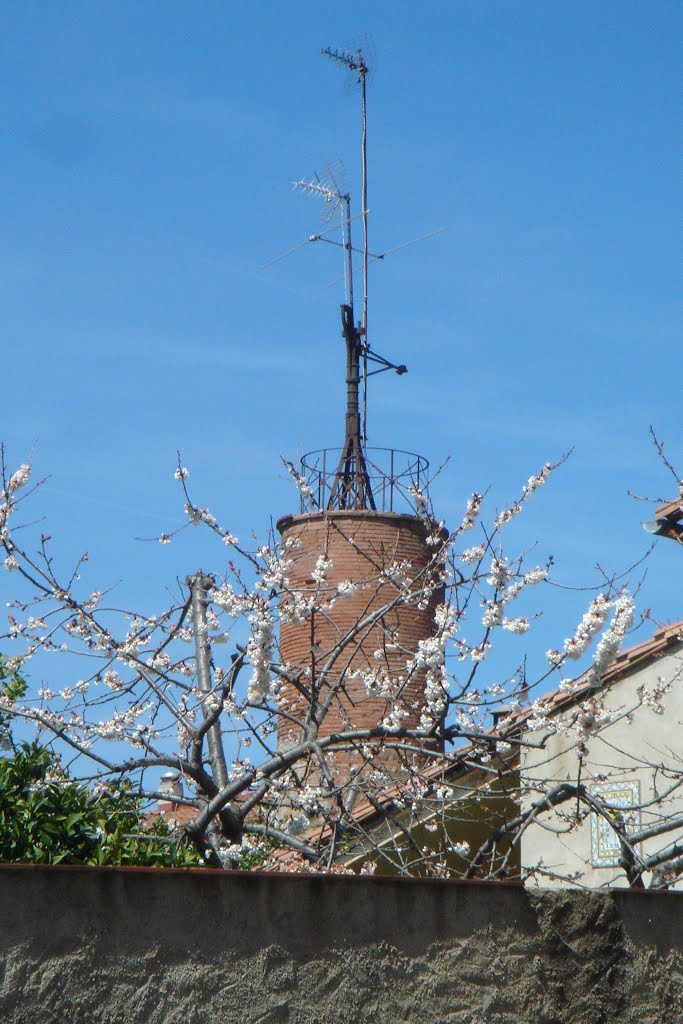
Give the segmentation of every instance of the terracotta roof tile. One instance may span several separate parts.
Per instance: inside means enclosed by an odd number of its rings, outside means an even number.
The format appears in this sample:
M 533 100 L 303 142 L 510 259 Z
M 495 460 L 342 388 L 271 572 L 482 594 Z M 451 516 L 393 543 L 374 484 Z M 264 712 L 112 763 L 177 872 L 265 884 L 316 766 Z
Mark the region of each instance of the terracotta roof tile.
M 154 809 L 145 814 L 144 819 L 145 826 L 150 827 L 162 815 L 171 827 L 184 826 L 196 816 L 198 812 L 196 807 L 177 801 L 159 801 Z

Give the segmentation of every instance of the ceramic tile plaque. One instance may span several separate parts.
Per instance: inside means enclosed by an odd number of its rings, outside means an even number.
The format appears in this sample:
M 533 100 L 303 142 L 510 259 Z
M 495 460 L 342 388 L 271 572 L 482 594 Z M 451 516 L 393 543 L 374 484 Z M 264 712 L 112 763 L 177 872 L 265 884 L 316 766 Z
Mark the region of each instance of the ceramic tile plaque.
M 628 810 L 640 804 L 639 781 L 627 782 L 603 783 L 592 788 L 592 795 L 598 797 L 606 803 L 624 809 L 622 813 L 628 832 L 638 831 L 640 824 L 640 810 Z M 620 847 L 617 835 L 604 816 L 591 812 L 592 866 L 597 867 L 610 867 L 619 865 Z

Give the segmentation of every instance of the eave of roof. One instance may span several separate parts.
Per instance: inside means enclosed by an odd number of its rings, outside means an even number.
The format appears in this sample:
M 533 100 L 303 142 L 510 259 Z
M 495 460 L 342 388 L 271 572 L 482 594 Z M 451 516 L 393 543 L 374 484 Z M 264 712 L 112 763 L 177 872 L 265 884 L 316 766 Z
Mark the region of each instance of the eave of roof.
M 660 520 L 667 519 L 673 522 L 677 522 L 683 518 L 683 497 L 664 503 L 657 508 L 655 512 L 655 519 Z
M 683 619 L 677 622 L 659 627 L 650 638 L 620 652 L 601 676 L 597 677 L 593 667 L 574 680 L 571 690 L 559 689 L 551 692 L 540 699 L 539 704 L 553 712 L 579 701 L 590 690 L 610 686 L 629 673 L 639 668 L 645 663 L 660 657 L 676 646 L 683 643 Z M 531 714 L 526 709 L 513 720 L 515 725 L 522 724 Z

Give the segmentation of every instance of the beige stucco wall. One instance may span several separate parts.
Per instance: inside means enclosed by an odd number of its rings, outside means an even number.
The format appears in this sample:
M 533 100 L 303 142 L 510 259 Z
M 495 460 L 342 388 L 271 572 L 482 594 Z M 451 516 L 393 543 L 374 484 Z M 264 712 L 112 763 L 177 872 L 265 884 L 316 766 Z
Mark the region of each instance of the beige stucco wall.
M 0 1019 L 5 1024 L 429 1024 L 601 1024 L 632 1021 L 641 1024 L 672 1024 L 683 1019 L 683 894 L 639 892 L 529 891 L 518 885 L 346 877 L 294 876 L 196 871 L 0 866 Z
M 585 739 L 586 754 L 581 759 L 577 753 L 577 744 L 583 737 L 576 715 L 582 708 L 590 710 L 585 698 L 576 706 L 553 718 L 567 732 L 550 734 L 544 729 L 527 734 L 526 738 L 536 743 L 548 734 L 543 751 L 525 749 L 522 758 L 522 778 L 541 792 L 543 780 L 576 782 L 580 780 L 590 790 L 601 784 L 638 783 L 641 803 L 640 819 L 642 829 L 662 818 L 683 814 L 683 784 L 663 800 L 660 796 L 677 783 L 683 783 L 683 646 L 674 651 L 623 677 L 595 696 L 597 701 L 609 712 L 612 720 Z M 554 813 L 546 812 L 525 832 L 522 842 L 522 864 L 527 867 L 541 866 L 553 873 L 576 878 L 579 884 L 593 887 L 627 884 L 623 872 L 617 867 L 596 867 L 592 865 L 591 821 L 589 816 L 577 825 L 573 817 L 575 805 L 565 804 Z M 639 848 L 644 856 L 683 838 L 683 829 L 679 828 L 668 835 L 646 841 Z M 662 696 L 663 710 L 659 713 L 642 703 L 641 687 L 651 692 L 664 684 L 670 684 L 670 690 Z M 563 884 L 541 875 L 540 885 Z M 526 794 L 526 806 L 534 794 Z

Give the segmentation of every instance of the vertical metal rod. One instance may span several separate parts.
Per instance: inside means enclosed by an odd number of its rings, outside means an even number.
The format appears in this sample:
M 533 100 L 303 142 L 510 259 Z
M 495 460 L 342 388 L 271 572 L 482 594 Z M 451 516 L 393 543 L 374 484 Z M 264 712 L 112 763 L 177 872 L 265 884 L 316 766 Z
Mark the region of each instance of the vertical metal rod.
M 213 578 L 200 571 L 196 575 L 186 577 L 186 583 L 191 589 L 191 606 L 196 658 L 198 686 L 202 694 L 209 695 L 213 689 L 211 673 L 211 658 L 206 610 L 209 602 L 208 591 L 216 585 Z M 214 780 L 221 790 L 228 784 L 228 774 L 222 744 L 220 725 L 217 721 L 207 731 L 207 741 L 210 761 L 214 775 Z M 203 696 L 201 700 L 205 718 L 209 713 L 209 709 Z
M 390 457 L 390 511 L 393 511 L 393 500 L 394 478 L 394 450 L 391 448 Z
M 354 293 L 353 290 L 353 257 L 351 233 L 351 218 L 350 195 L 347 193 L 343 198 L 346 208 L 346 229 L 345 233 L 346 237 L 347 268 L 348 286 L 348 305 L 353 310 Z
M 367 445 L 367 363 L 368 329 L 368 207 L 367 184 L 367 126 L 366 83 L 367 67 L 364 62 L 362 53 L 359 49 L 358 60 L 361 88 L 362 110 L 362 212 L 364 239 L 363 251 L 363 324 L 364 338 L 363 386 L 362 441 L 363 445 Z

